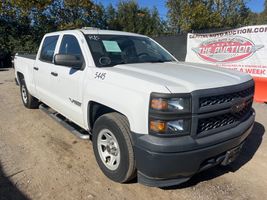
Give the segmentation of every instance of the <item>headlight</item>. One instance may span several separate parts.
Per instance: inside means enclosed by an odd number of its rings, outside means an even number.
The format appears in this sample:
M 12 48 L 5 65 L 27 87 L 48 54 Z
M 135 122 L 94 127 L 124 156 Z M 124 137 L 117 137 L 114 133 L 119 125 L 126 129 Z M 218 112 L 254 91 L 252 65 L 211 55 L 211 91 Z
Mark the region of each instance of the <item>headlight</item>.
M 151 108 L 155 110 L 161 111 L 172 112 L 182 113 L 186 113 L 191 111 L 190 98 L 187 97 L 175 98 L 166 99 L 162 98 L 157 98 L 157 97 L 151 99 Z
M 190 128 L 191 120 L 189 119 L 180 119 L 171 121 L 155 120 L 150 120 L 150 132 L 158 133 L 163 134 L 175 134 L 182 135 L 187 134 L 190 132 Z
M 191 94 L 170 94 L 152 93 L 150 98 L 149 121 L 149 133 L 158 135 L 167 136 L 174 135 L 172 136 L 186 135 L 190 134 L 192 116 L 191 107 Z

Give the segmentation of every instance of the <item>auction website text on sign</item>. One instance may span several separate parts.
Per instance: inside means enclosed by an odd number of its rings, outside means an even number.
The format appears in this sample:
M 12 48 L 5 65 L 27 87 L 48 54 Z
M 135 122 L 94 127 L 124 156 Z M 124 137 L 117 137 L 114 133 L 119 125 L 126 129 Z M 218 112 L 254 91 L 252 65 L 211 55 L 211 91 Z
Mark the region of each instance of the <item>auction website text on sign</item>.
M 244 27 L 237 29 L 214 33 L 202 34 L 188 34 L 187 52 L 186 61 L 189 62 L 205 63 L 214 64 L 221 67 L 238 70 L 242 72 L 248 73 L 256 77 L 263 77 L 267 78 L 267 25 L 263 25 L 259 26 L 252 26 Z

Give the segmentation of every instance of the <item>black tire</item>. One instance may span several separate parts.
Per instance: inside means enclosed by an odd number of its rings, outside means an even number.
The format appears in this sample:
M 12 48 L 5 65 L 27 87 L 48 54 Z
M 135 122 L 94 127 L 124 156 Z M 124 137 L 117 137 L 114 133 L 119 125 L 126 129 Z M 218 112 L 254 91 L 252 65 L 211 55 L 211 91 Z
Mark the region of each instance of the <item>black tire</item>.
M 25 107 L 30 109 L 34 109 L 38 108 L 39 104 L 39 101 L 29 93 L 26 85 L 24 79 L 21 79 L 20 82 L 20 88 L 21 98 L 23 103 Z
M 115 112 L 111 113 L 105 114 L 98 118 L 94 125 L 93 132 L 93 147 L 95 156 L 98 164 L 104 174 L 112 180 L 116 182 L 124 183 L 129 181 L 136 177 L 136 163 L 134 155 L 133 147 L 130 135 L 131 134 L 128 121 L 125 116 Z M 112 170 L 108 168 L 100 156 L 98 145 L 98 138 L 103 130 L 108 130 L 112 132 L 115 137 L 119 147 L 120 157 L 120 161 L 116 169 Z

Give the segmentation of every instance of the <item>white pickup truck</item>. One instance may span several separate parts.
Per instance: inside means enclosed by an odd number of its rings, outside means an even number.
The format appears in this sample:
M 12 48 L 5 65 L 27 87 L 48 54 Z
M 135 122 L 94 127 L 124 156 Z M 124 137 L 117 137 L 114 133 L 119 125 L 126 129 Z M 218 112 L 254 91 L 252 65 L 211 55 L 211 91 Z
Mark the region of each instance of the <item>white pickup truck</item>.
M 44 104 L 80 127 L 92 138 L 94 153 L 99 166 L 105 175 L 114 181 L 124 183 L 138 176 L 138 182 L 151 186 L 161 187 L 179 184 L 188 180 L 196 173 L 219 164 L 227 165 L 236 158 L 242 146 L 252 129 L 256 117 L 252 106 L 254 91 L 254 83 L 251 76 L 239 72 L 198 64 L 179 62 L 159 44 L 150 38 L 142 35 L 124 32 L 90 29 L 79 29 L 46 34 L 42 41 L 37 55 L 16 55 L 14 59 L 16 79 L 20 86 L 23 104 L 28 108 L 38 108 L 39 104 Z

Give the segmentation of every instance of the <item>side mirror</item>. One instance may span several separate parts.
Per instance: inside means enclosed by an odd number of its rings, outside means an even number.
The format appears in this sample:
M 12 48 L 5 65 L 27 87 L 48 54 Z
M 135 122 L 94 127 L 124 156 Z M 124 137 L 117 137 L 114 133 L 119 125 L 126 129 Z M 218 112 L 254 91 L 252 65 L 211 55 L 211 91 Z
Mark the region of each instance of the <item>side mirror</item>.
M 80 56 L 79 56 L 68 54 L 56 54 L 54 57 L 54 63 L 55 65 L 59 65 L 71 67 L 78 70 L 82 68 L 83 64 L 83 58 L 82 60 Z

